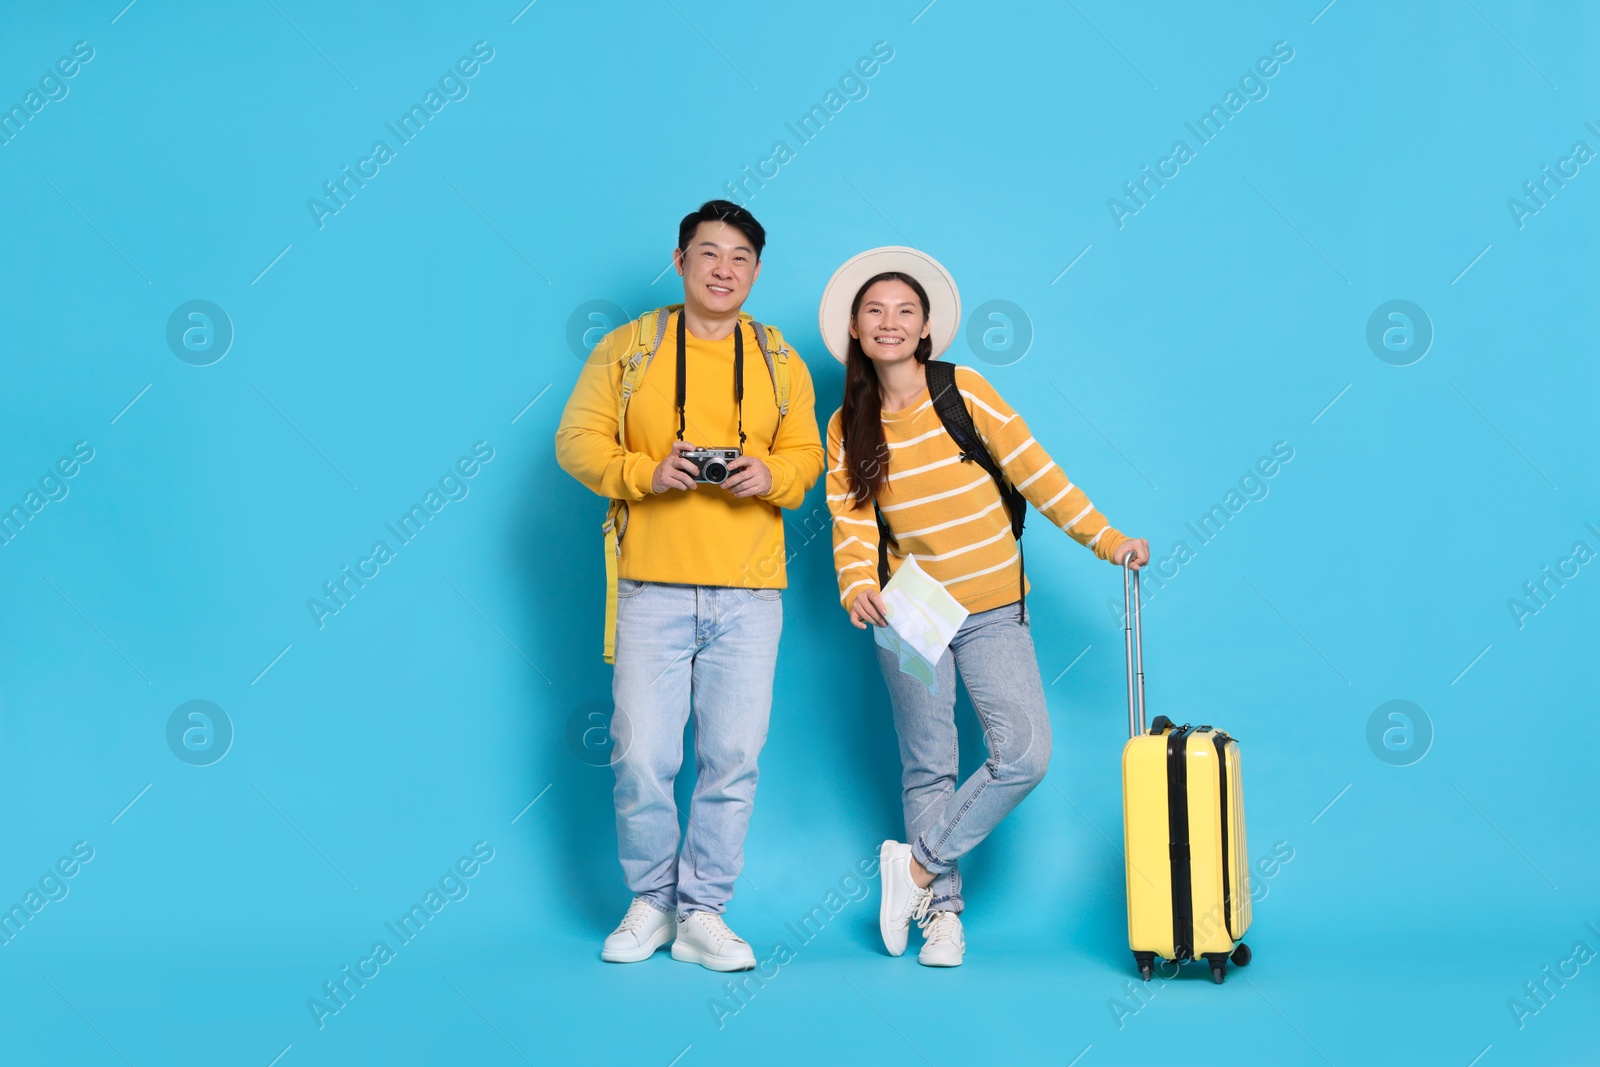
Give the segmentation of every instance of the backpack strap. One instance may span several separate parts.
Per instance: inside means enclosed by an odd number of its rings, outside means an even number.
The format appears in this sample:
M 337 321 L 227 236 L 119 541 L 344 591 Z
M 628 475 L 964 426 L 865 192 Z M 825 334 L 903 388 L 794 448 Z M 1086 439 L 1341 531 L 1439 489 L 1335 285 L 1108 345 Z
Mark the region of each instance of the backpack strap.
M 647 312 L 633 323 L 633 347 L 627 358 L 618 395 L 617 440 L 621 444 L 628 406 L 632 396 L 639 388 L 664 338 L 670 313 L 683 305 L 672 305 Z M 626 500 L 614 499 L 609 502 L 606 518 L 602 526 L 607 589 L 603 643 L 603 658 L 606 663 L 614 663 L 617 606 L 618 600 L 618 569 L 621 541 L 628 522 L 628 506 Z
M 788 414 L 792 383 L 792 374 L 789 361 L 791 351 L 776 328 L 764 325 L 741 312 L 741 320 L 751 323 L 762 356 L 767 365 L 774 387 L 774 394 L 780 421 Z
M 933 405 L 946 431 L 958 445 L 961 461 L 974 461 L 993 478 L 1010 516 L 1013 535 L 1017 542 L 1019 551 L 1019 579 L 1022 584 L 1021 613 L 1025 621 L 1025 577 L 1021 560 L 1022 546 L 1021 539 L 1026 517 L 1027 503 L 1025 496 L 1010 483 L 982 440 L 955 379 L 956 365 L 931 359 L 925 365 L 927 382 Z
M 667 325 L 671 312 L 682 308 L 681 304 L 656 309 L 641 316 L 634 323 L 634 344 L 625 366 L 619 396 L 618 423 L 618 441 L 622 439 L 622 430 L 629 401 L 640 385 L 664 338 Z
M 627 524 L 628 511 L 625 501 L 613 499 L 609 503 L 607 515 L 602 527 L 604 542 L 603 553 L 607 587 L 603 642 L 603 661 L 613 665 L 615 658 L 616 621 L 618 606 L 618 570 L 621 536 Z
M 888 559 L 888 545 L 894 538 L 886 520 L 876 502 L 874 500 L 874 512 L 878 527 L 879 534 L 878 551 L 878 581 L 880 593 L 886 586 L 890 578 Z

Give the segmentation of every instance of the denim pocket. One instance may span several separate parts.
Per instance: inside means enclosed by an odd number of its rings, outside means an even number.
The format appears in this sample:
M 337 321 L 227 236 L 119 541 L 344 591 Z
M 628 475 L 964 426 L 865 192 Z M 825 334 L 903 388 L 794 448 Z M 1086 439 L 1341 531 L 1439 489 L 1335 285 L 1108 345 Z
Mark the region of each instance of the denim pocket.
M 746 592 L 753 597 L 759 600 L 768 601 L 777 601 L 781 599 L 782 589 L 747 589 Z
M 637 595 L 643 590 L 647 583 L 639 580 L 619 578 L 617 595 L 619 599 L 626 599 Z

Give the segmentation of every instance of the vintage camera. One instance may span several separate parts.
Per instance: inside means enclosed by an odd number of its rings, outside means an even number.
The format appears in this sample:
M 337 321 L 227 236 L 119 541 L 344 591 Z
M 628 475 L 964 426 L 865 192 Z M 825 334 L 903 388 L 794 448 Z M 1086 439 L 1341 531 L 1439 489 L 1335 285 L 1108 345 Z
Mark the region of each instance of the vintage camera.
M 738 448 L 700 448 L 684 451 L 681 456 L 695 465 L 696 471 L 694 480 L 701 483 L 720 484 L 725 481 L 729 473 L 728 464 L 742 454 Z

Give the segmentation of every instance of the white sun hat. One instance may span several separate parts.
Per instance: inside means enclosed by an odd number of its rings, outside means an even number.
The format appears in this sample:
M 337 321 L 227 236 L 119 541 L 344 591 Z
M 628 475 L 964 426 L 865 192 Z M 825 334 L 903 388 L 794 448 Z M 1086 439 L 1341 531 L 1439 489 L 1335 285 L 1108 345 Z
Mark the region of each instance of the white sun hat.
M 884 246 L 862 252 L 852 257 L 837 269 L 825 287 L 819 306 L 819 329 L 825 345 L 838 361 L 845 363 L 849 352 L 851 305 L 862 286 L 872 277 L 887 272 L 900 272 L 916 279 L 928 294 L 931 329 L 932 358 L 939 358 L 956 338 L 960 320 L 960 297 L 955 281 L 947 269 L 926 253 L 906 246 Z

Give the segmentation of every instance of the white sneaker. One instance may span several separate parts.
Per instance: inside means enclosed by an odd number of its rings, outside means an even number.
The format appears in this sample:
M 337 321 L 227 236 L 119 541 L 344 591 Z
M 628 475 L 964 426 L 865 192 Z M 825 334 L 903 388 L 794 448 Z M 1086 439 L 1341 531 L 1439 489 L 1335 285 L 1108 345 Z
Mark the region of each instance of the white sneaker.
M 623 963 L 639 962 L 649 958 L 658 948 L 674 939 L 677 934 L 678 924 L 675 913 L 657 908 L 642 896 L 636 896 L 619 926 L 606 938 L 602 949 L 601 958 L 604 962 Z
M 905 951 L 911 919 L 921 919 L 927 911 L 932 896 L 931 888 L 918 888 L 911 876 L 911 846 L 886 839 L 880 847 L 880 877 L 881 883 L 880 932 L 887 950 L 891 956 L 900 956 Z
M 731 931 L 721 916 L 707 911 L 696 911 L 691 913 L 678 925 L 678 932 L 671 949 L 672 958 L 679 961 L 699 964 L 711 970 L 721 972 L 751 970 L 757 965 L 750 945 Z
M 965 947 L 963 927 L 958 913 L 950 911 L 934 911 L 926 914 L 919 923 L 924 936 L 924 943 L 919 953 L 919 964 L 932 967 L 953 967 L 962 965 Z

